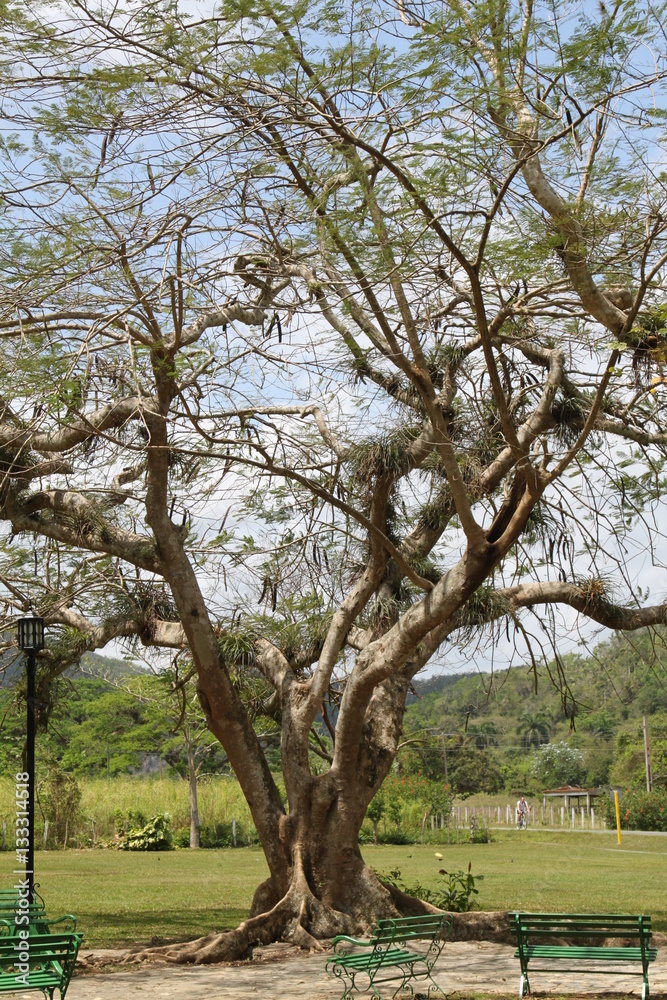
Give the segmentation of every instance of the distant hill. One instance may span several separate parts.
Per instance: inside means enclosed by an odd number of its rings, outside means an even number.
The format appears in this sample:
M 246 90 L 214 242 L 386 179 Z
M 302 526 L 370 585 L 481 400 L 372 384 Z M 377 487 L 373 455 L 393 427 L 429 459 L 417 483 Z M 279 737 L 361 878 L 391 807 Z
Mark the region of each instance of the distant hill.
M 70 668 L 64 673 L 67 678 L 74 678 L 82 676 L 94 677 L 113 682 L 129 676 L 138 676 L 146 672 L 146 668 L 134 661 L 125 660 L 104 656 L 93 652 L 84 654 L 78 664 Z
M 644 633 L 627 637 L 619 636 L 598 645 L 588 657 L 569 654 L 559 663 L 538 666 L 536 677 L 533 668 L 522 665 L 498 672 L 443 676 L 415 682 L 414 686 L 421 698 L 411 697 L 407 714 L 413 725 L 437 726 L 451 732 L 485 721 L 493 721 L 501 732 L 511 733 L 516 729 L 520 715 L 542 713 L 548 721 L 552 739 L 567 737 L 572 731 L 593 732 L 606 730 L 609 735 L 628 720 L 667 710 L 667 648 Z
M 477 675 L 464 673 L 460 674 L 444 674 L 431 677 L 424 680 L 414 680 L 412 686 L 416 693 L 409 692 L 406 702 L 408 705 L 413 703 L 423 697 L 441 692 L 451 687 L 463 679 Z
M 410 766 L 436 776 L 442 767 L 442 754 L 448 754 L 448 776 L 459 791 L 514 789 L 529 791 L 555 784 L 584 782 L 591 786 L 611 783 L 640 785 L 645 781 L 642 718 L 647 717 L 651 741 L 654 783 L 667 784 L 667 652 L 664 635 L 642 632 L 627 636 L 617 635 L 596 647 L 589 656 L 569 654 L 560 661 L 534 667 L 523 665 L 492 674 L 482 673 L 433 678 L 413 685 L 419 697 L 412 696 L 404 717 L 405 756 L 421 757 Z M 539 749 L 557 743 L 556 753 L 568 759 L 569 773 L 558 774 L 553 767 L 540 775 L 540 761 L 549 757 Z
M 106 679 L 113 682 L 125 677 L 139 675 L 145 672 L 146 668 L 135 662 L 105 656 L 95 653 L 85 653 L 78 664 L 71 667 L 63 675 L 68 678 L 74 678 L 84 676 Z M 15 648 L 0 654 L 0 689 L 12 688 L 19 679 L 25 668 L 25 656 Z

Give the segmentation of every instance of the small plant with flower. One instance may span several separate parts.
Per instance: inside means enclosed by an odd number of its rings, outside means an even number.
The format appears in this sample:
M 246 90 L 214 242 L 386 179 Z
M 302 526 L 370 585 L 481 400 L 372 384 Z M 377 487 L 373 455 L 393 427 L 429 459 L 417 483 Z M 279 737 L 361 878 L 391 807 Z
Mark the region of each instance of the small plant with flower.
M 460 870 L 451 873 L 444 869 L 438 869 L 438 877 L 434 884 L 424 885 L 417 883 L 406 884 L 399 869 L 394 869 L 387 874 L 378 873 L 382 882 L 394 886 L 407 894 L 421 899 L 442 910 L 453 912 L 466 912 L 472 910 L 476 905 L 473 897 L 480 893 L 475 884 L 483 879 L 483 875 L 474 876 L 471 871 L 471 862 L 469 862 L 467 872 Z M 440 860 L 443 856 L 436 853 L 436 859 Z

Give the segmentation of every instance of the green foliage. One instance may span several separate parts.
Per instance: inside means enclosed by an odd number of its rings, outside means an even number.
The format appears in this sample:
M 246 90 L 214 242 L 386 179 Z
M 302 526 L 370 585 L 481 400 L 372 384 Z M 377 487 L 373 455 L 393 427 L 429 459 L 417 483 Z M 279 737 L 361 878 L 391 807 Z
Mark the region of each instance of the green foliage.
M 232 821 L 216 822 L 202 825 L 200 829 L 200 848 L 205 849 L 217 849 L 255 845 L 259 842 L 254 828 L 239 822 L 236 823 L 236 845 L 234 845 Z M 173 842 L 175 847 L 184 848 L 189 848 L 190 842 L 190 829 L 184 827 L 174 833 Z
M 482 750 L 474 744 L 474 740 L 468 740 L 464 738 L 455 749 L 451 759 L 449 774 L 452 788 L 460 798 L 478 792 L 485 792 L 491 794 L 499 792 L 505 786 L 505 778 L 501 768 L 491 752 L 486 748 Z
M 386 874 L 378 873 L 381 880 L 400 889 L 410 895 L 421 899 L 443 910 L 454 912 L 466 912 L 475 908 L 475 900 L 472 898 L 480 893 L 475 884 L 483 879 L 483 875 L 473 876 L 471 870 L 471 862 L 469 862 L 467 872 L 460 870 L 451 873 L 444 869 L 438 869 L 438 877 L 425 885 L 415 881 L 408 884 L 404 881 L 401 870 L 397 868 Z
M 167 812 L 152 817 L 142 826 L 131 826 L 132 821 L 128 813 L 128 829 L 119 836 L 118 849 L 132 851 L 162 851 L 171 850 L 173 846 L 173 838 L 171 830 L 171 817 Z
M 126 836 L 131 828 L 143 827 L 146 823 L 146 817 L 143 812 L 131 808 L 125 811 L 117 808 L 114 813 L 114 819 L 116 832 L 119 838 Z
M 218 636 L 218 646 L 221 658 L 230 665 L 238 666 L 252 664 L 254 657 L 254 650 L 256 635 L 252 629 L 242 629 L 238 627 L 221 632 Z
M 467 872 L 460 870 L 448 873 L 445 869 L 440 869 L 439 874 L 446 877 L 445 885 L 441 888 L 439 887 L 429 901 L 443 909 L 455 912 L 466 912 L 475 908 L 475 900 L 472 898 L 480 893 L 475 884 L 483 879 L 484 875 L 473 876 L 471 870 L 471 862 L 469 862 Z
M 449 828 L 452 803 L 452 791 L 449 785 L 440 781 L 433 781 L 420 774 L 406 774 L 402 776 L 392 773 L 384 781 L 379 791 L 369 805 L 366 816 L 371 825 L 373 842 L 385 844 L 404 844 L 419 843 L 423 838 L 430 842 L 434 840 L 434 833 L 427 821 L 431 815 L 444 821 Z M 435 841 L 446 835 L 438 824 Z M 366 831 L 362 839 L 366 842 L 370 841 L 370 832 Z
M 381 792 L 378 792 L 369 805 L 366 814 L 367 819 L 371 821 L 373 832 L 373 842 L 378 844 L 378 824 L 385 812 L 386 808 L 386 803 L 384 797 Z
M 664 633 L 643 631 L 626 638 L 619 634 L 600 644 L 587 656 L 569 655 L 557 662 L 537 666 L 537 691 L 533 672 L 519 666 L 493 675 L 445 676 L 414 683 L 421 699 L 410 699 L 404 722 L 404 732 L 416 741 L 404 747 L 398 757 L 402 775 L 424 772 L 433 780 L 444 779 L 443 746 L 439 732 L 449 733 L 444 742 L 450 783 L 459 796 L 484 791 L 539 792 L 548 786 L 581 782 L 591 787 L 612 783 L 630 787 L 644 783 L 642 715 L 648 715 L 655 781 L 661 782 L 667 773 L 667 656 Z M 571 760 L 571 765 L 548 769 L 544 766 L 551 755 L 550 744 L 572 748 L 561 758 Z
M 381 793 L 378 793 L 369 804 L 366 815 L 372 822 L 377 823 L 382 817 L 385 811 L 385 803 L 384 798 Z
M 579 750 L 563 742 L 541 745 L 535 753 L 532 768 L 533 774 L 543 786 L 547 788 L 568 785 L 579 786 L 584 776 L 584 754 Z
M 351 452 L 348 460 L 352 469 L 353 482 L 364 497 L 370 498 L 376 478 L 390 472 L 399 475 L 406 466 L 408 448 L 418 435 L 421 429 L 419 425 L 413 427 L 408 425 L 393 433 L 379 438 L 370 439 L 354 447 Z
M 169 688 L 170 676 L 137 675 L 125 668 L 112 683 L 101 677 L 83 676 L 75 671 L 53 683 L 49 695 L 52 700 L 47 731 L 38 732 L 39 753 L 42 759 L 55 760 L 61 769 L 80 778 L 107 775 L 107 750 L 110 777 L 140 770 L 147 753 L 160 755 L 179 775 L 188 773 L 183 735 L 174 729 L 180 713 Z M 15 771 L 21 754 L 25 730 L 25 705 L 17 699 L 15 690 L 0 690 L 0 719 L 2 723 L 2 738 L 0 742 L 0 773 L 9 774 Z M 205 728 L 192 683 L 186 721 L 192 723 L 192 732 L 203 730 L 198 745 L 198 763 L 202 773 L 218 772 L 228 767 L 224 751 Z
M 520 715 L 517 731 L 522 737 L 527 747 L 538 746 L 548 741 L 549 734 L 551 726 L 550 721 L 544 709 L 540 709 L 534 715 L 529 712 L 524 712 Z
M 627 789 L 620 797 L 619 809 L 621 829 L 667 832 L 667 789 L 661 789 L 650 792 Z M 614 798 L 606 797 L 604 801 L 604 814 L 608 825 L 611 829 L 616 826 L 616 816 Z
M 641 721 L 631 723 L 629 719 L 627 724 L 616 736 L 614 743 L 614 757 L 610 772 L 610 778 L 613 783 L 623 786 L 639 789 L 645 786 L 645 766 L 643 728 Z M 665 786 L 667 782 L 667 711 L 659 711 L 648 715 L 651 746 L 652 770 L 654 783 Z M 649 714 L 653 701 L 653 692 L 646 691 L 642 699 L 642 705 Z

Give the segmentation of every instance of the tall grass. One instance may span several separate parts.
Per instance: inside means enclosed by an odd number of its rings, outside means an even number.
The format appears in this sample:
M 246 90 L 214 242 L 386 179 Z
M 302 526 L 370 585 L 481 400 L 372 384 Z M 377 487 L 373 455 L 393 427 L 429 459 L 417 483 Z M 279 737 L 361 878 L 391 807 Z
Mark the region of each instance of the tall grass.
M 116 814 L 118 809 L 124 814 L 131 810 L 148 818 L 160 813 L 170 813 L 174 831 L 189 828 L 189 788 L 187 780 L 176 777 L 129 776 L 106 779 L 80 779 L 81 800 L 78 819 L 70 826 L 68 841 L 70 846 L 87 846 L 111 841 L 116 831 Z M 232 777 L 207 775 L 199 783 L 198 800 L 201 825 L 230 824 L 233 818 L 247 832 L 254 832 L 250 811 L 237 781 Z M 4 819 L 7 829 L 7 847 L 11 849 L 14 844 L 13 831 L 15 815 L 14 782 L 11 778 L 0 778 L 0 824 Z M 41 808 L 45 788 L 38 783 L 38 798 L 36 808 L 36 847 L 41 847 L 44 826 Z
M 172 774 L 168 776 L 129 776 L 79 780 L 81 799 L 79 814 L 69 822 L 68 845 L 74 847 L 95 846 L 111 842 L 116 832 L 116 813 L 138 812 L 147 819 L 161 813 L 170 813 L 174 833 L 189 830 L 189 789 L 187 780 Z M 199 784 L 199 813 L 202 826 L 230 825 L 235 818 L 239 830 L 255 839 L 256 831 L 246 802 L 236 778 L 223 775 L 204 775 Z M 510 826 L 514 825 L 514 801 L 505 796 L 479 794 L 463 800 L 454 800 L 455 815 L 444 817 L 439 812 L 432 821 L 429 816 L 423 831 L 424 843 L 448 843 L 451 838 L 447 829 L 440 829 L 440 823 L 455 830 L 457 825 L 467 828 L 474 814 L 477 825 L 498 825 L 497 807 L 500 807 L 500 826 L 506 825 L 506 806 L 510 804 Z M 424 806 L 420 803 L 407 798 L 401 803 L 399 826 L 385 814 L 378 825 L 381 837 L 400 832 L 411 841 L 420 840 Z M 0 777 L 0 835 L 2 820 L 6 823 L 7 834 L 6 847 L 12 850 L 15 813 L 14 782 L 11 777 Z M 38 773 L 38 796 L 36 810 L 36 847 L 42 845 L 45 798 L 48 793 L 46 784 Z M 535 808 L 530 821 L 535 826 L 550 826 L 550 807 L 542 817 L 541 800 L 538 796 L 532 803 Z M 361 840 L 371 840 L 372 824 L 365 820 Z M 554 809 L 554 826 L 560 827 L 560 806 Z M 603 826 L 601 809 L 595 823 L 598 830 Z M 54 843 L 52 830 L 47 845 L 52 848 L 63 845 Z M 580 812 L 576 811 L 576 828 L 581 829 Z M 568 813 L 564 825 L 571 828 L 571 817 Z M 586 818 L 585 827 L 590 828 L 590 818 Z

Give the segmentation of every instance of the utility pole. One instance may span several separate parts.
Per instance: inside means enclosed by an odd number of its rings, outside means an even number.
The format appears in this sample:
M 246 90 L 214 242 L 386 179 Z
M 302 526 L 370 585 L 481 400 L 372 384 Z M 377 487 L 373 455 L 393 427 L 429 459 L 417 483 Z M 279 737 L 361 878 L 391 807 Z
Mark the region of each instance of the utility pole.
M 650 792 L 652 789 L 652 782 L 651 759 L 649 736 L 647 718 L 644 714 L 643 719 L 643 726 L 644 744 L 645 756 L 646 778 L 647 791 Z
M 448 784 L 448 772 L 447 763 L 446 748 L 445 737 L 443 733 L 442 738 L 442 744 L 443 758 L 444 768 L 445 784 Z

